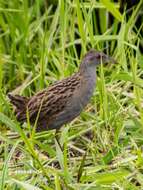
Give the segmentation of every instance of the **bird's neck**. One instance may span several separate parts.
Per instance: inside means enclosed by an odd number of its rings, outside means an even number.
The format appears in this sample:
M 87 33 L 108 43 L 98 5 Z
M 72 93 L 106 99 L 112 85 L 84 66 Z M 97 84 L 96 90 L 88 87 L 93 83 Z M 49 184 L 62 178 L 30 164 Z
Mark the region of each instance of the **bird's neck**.
M 90 68 L 89 68 L 85 70 L 81 70 L 79 71 L 81 76 L 81 83 L 79 91 L 80 91 L 79 96 L 79 102 L 81 106 L 82 107 L 86 106 L 89 101 L 91 96 L 92 96 L 95 86 L 96 82 L 96 70 L 95 68 L 90 70 Z
M 96 80 L 96 67 L 89 67 L 87 68 L 79 71 L 81 76 L 82 76 L 81 87 L 88 92 L 90 93 L 88 94 L 92 94 L 95 86 Z
M 79 71 L 83 77 L 88 78 L 94 80 L 96 77 L 96 66 L 91 67 L 90 65 L 90 67 L 85 64 L 84 65 L 82 64 L 79 69 Z

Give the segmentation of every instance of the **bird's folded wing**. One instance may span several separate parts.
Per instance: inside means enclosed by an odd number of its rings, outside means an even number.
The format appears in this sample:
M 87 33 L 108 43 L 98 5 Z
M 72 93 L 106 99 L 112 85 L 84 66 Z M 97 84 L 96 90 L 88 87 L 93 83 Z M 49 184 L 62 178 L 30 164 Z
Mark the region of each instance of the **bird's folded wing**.
M 44 119 L 46 117 L 50 118 L 50 117 L 58 114 L 63 111 L 67 103 L 70 99 L 74 93 L 74 91 L 78 86 L 79 80 L 75 80 L 75 83 L 71 82 L 71 78 L 68 82 L 68 80 L 59 82 L 52 86 L 48 89 L 46 89 L 38 93 L 34 96 L 31 99 L 28 104 L 27 108 L 30 120 L 34 122 L 37 116 L 40 121 L 40 119 Z

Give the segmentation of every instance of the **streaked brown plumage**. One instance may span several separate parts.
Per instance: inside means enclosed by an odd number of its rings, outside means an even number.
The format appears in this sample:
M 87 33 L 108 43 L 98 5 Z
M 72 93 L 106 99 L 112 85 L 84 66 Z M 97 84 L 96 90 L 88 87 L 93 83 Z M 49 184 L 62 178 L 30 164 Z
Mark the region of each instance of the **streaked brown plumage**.
M 27 120 L 26 116 L 26 112 L 28 112 L 31 124 L 34 124 L 37 117 L 37 126 L 36 131 L 40 131 L 52 129 L 58 129 L 64 124 L 68 123 L 80 114 L 80 113 L 87 104 L 89 100 L 92 95 L 95 85 L 96 79 L 96 66 L 101 62 L 101 58 L 103 63 L 111 61 L 114 62 L 114 60 L 103 53 L 94 50 L 90 50 L 84 57 L 81 64 L 78 72 L 67 78 L 57 82 L 51 86 L 37 93 L 33 96 L 29 98 L 17 95 L 7 94 L 12 104 L 16 107 L 15 111 L 18 122 L 19 121 L 22 123 Z

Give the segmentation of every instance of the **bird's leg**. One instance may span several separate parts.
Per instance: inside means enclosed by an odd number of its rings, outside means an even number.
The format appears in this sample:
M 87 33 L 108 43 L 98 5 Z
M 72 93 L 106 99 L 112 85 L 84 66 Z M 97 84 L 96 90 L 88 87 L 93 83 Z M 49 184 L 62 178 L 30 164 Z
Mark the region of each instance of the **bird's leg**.
M 56 130 L 55 135 L 55 139 L 57 142 L 62 152 L 63 152 L 63 148 L 60 143 L 59 140 L 59 130 Z

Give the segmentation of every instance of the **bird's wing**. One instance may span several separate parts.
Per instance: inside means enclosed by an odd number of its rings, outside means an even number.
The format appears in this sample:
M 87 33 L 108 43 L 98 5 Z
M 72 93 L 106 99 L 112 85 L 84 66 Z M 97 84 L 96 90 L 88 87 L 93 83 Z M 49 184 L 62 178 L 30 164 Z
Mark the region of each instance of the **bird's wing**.
M 37 116 L 38 118 L 38 120 L 44 119 L 46 116 L 46 119 L 54 116 L 63 111 L 67 103 L 70 99 L 74 93 L 75 89 L 80 85 L 80 79 L 76 74 L 71 77 L 67 78 L 56 83 L 47 89 L 45 89 L 42 91 L 41 91 L 32 97 L 28 103 L 27 109 L 28 107 L 28 112 L 30 120 L 34 122 L 36 119 Z

